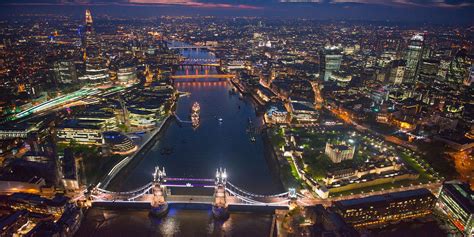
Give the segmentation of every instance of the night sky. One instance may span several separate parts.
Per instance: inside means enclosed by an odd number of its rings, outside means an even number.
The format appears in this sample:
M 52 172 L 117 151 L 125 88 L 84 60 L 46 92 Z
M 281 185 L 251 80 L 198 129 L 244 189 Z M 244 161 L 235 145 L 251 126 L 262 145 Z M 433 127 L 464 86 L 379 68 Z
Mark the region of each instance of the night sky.
M 60 7 L 69 8 L 69 12 L 75 9 L 81 10 L 85 7 L 96 8 L 97 13 L 118 14 L 136 14 L 145 16 L 157 14 L 176 15 L 185 15 L 200 14 L 219 15 L 283 17 L 301 17 L 325 20 L 364 20 L 414 22 L 441 23 L 462 23 L 472 25 L 474 21 L 474 0 L 16 0 L 3 0 L 0 4 L 0 12 L 9 12 L 13 9 L 20 11 L 27 11 L 56 9 Z M 127 11 L 122 10 L 127 7 Z

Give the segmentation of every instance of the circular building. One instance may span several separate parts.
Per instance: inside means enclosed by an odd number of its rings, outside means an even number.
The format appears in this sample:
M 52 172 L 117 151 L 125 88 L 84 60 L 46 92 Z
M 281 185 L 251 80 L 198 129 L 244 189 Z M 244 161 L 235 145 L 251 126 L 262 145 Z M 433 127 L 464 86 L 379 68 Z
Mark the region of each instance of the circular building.
M 104 142 L 106 148 L 111 154 L 126 155 L 132 153 L 137 150 L 137 147 L 129 137 L 119 132 L 113 131 L 106 131 L 108 132 L 103 132 L 103 136 Z

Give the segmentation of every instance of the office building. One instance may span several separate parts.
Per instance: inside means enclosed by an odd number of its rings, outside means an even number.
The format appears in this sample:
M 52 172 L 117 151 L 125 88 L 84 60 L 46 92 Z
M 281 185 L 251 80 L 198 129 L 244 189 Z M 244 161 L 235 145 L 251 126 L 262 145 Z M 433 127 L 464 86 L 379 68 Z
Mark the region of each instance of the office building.
M 474 232 L 474 222 L 473 218 L 474 208 L 473 192 L 467 183 L 454 182 L 450 182 L 444 184 L 439 196 L 437 205 L 447 216 L 450 221 L 466 236 L 473 236 Z
M 333 72 L 339 70 L 341 65 L 342 59 L 342 52 L 340 48 L 335 46 L 330 46 L 332 47 L 325 47 L 323 51 L 320 54 L 320 79 L 324 81 L 328 81 L 330 77 Z
M 456 54 L 448 69 L 447 80 L 452 86 L 459 86 L 463 84 L 464 82 L 469 80 L 470 74 L 470 59 L 469 59 L 466 51 L 465 50 L 461 50 L 456 53 Z
M 427 189 L 418 189 L 412 190 L 371 196 L 363 198 L 353 199 L 340 201 L 336 201 L 334 204 L 337 213 L 341 215 L 347 223 L 351 224 L 357 228 L 361 228 L 392 223 L 405 219 L 417 218 L 431 213 L 436 201 L 436 197 Z
M 97 38 L 93 28 L 93 23 L 92 16 L 89 10 L 86 10 L 86 31 L 84 41 L 84 47 L 85 73 L 78 79 L 88 81 L 89 83 L 96 84 L 101 83 L 106 81 L 110 78 L 107 62 L 103 57 L 101 52 L 100 45 Z
M 91 124 L 85 124 L 78 120 L 67 120 L 58 126 L 56 133 L 57 138 L 59 143 L 68 144 L 72 142 L 73 143 L 81 144 L 86 145 L 102 145 L 102 130 L 100 126 Z
M 130 154 L 137 150 L 138 147 L 133 142 L 128 136 L 119 132 L 113 131 L 108 131 L 103 133 L 105 147 L 108 152 L 109 153 L 113 154 L 126 155 Z
M 424 45 L 424 39 L 423 35 L 419 34 L 417 34 L 411 38 L 408 47 L 405 58 L 406 62 L 405 80 L 407 83 L 414 82 L 416 79 L 418 75 L 419 71 L 419 65 L 422 58 L 423 51 Z
M 70 61 L 58 61 L 54 63 L 53 68 L 53 79 L 54 77 L 56 83 L 61 84 L 69 84 L 76 83 L 78 79 L 77 74 L 76 68 L 74 62 Z
M 125 66 L 120 68 L 119 68 L 117 72 L 117 79 L 119 84 L 124 85 L 132 85 L 138 82 L 136 70 L 136 67 L 132 66 Z

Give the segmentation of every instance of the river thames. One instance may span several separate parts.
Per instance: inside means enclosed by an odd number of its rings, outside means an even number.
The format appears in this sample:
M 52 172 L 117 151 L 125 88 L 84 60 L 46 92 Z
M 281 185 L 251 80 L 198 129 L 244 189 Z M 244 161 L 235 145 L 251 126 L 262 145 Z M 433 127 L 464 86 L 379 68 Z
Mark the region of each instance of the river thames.
M 189 92 L 189 95 L 180 97 L 177 103 L 176 113 L 181 120 L 189 120 L 190 108 L 194 102 L 199 102 L 201 109 L 201 119 L 199 127 L 193 128 L 189 123 L 180 122 L 176 119 L 171 120 L 161 133 L 159 139 L 147 153 L 121 172 L 111 184 L 109 189 L 124 191 L 134 189 L 151 181 L 154 167 L 158 165 L 166 168 L 168 177 L 213 178 L 218 167 L 226 168 L 231 182 L 254 193 L 263 194 L 271 194 L 284 192 L 277 174 L 270 169 L 267 161 L 269 158 L 260 135 L 255 135 L 255 140 L 251 139 L 252 135 L 248 132 L 249 120 L 258 128 L 262 122 L 256 111 L 256 107 L 251 98 L 243 97 L 237 91 L 233 92 L 233 85 L 226 80 L 210 79 L 191 80 L 174 82 L 176 89 L 181 92 Z M 223 222 L 213 220 L 210 207 L 198 210 L 180 207 L 171 207 L 168 215 L 160 220 L 148 217 L 148 210 L 110 210 L 94 208 L 88 211 L 77 236 L 248 236 L 268 236 L 271 226 L 272 214 L 260 213 L 232 213 L 227 221 Z M 202 50 L 193 52 L 185 56 L 212 58 L 212 54 Z M 184 67 L 177 74 L 195 73 L 195 68 Z M 211 68 L 198 68 L 203 74 L 206 69 L 210 74 L 216 72 Z M 197 194 L 197 190 L 185 189 L 178 192 Z

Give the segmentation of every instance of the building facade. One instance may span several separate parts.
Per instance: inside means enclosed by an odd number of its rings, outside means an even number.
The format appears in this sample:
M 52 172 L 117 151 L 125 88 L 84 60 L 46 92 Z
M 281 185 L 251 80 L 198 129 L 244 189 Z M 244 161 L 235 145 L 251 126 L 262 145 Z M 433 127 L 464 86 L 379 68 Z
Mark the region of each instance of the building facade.
M 329 157 L 333 163 L 339 163 L 345 160 L 349 160 L 353 158 L 355 151 L 355 147 L 351 145 L 349 145 L 344 142 L 341 142 L 337 141 L 335 142 L 328 142 L 326 143 L 325 154 L 329 156 Z
M 418 75 L 419 71 L 419 65 L 422 57 L 424 45 L 424 38 L 422 35 L 418 34 L 411 38 L 408 47 L 405 57 L 406 61 L 405 82 L 414 82 L 416 79 Z
M 473 236 L 474 232 L 474 222 L 473 217 L 474 207 L 473 192 L 468 185 L 469 184 L 463 183 L 451 182 L 444 184 L 439 196 L 437 205 L 447 216 L 450 221 L 466 236 Z
M 418 189 L 372 196 L 363 198 L 338 201 L 334 203 L 337 212 L 343 217 L 346 222 L 351 224 L 357 228 L 361 228 L 387 224 L 399 221 L 405 219 L 417 218 L 431 213 L 436 201 L 436 197 L 427 189 Z
M 325 47 L 323 51 L 321 52 L 320 57 L 320 79 L 323 81 L 328 81 L 332 73 L 333 72 L 339 70 L 341 65 L 342 59 L 342 53 L 340 48 L 334 46 L 332 47 Z

